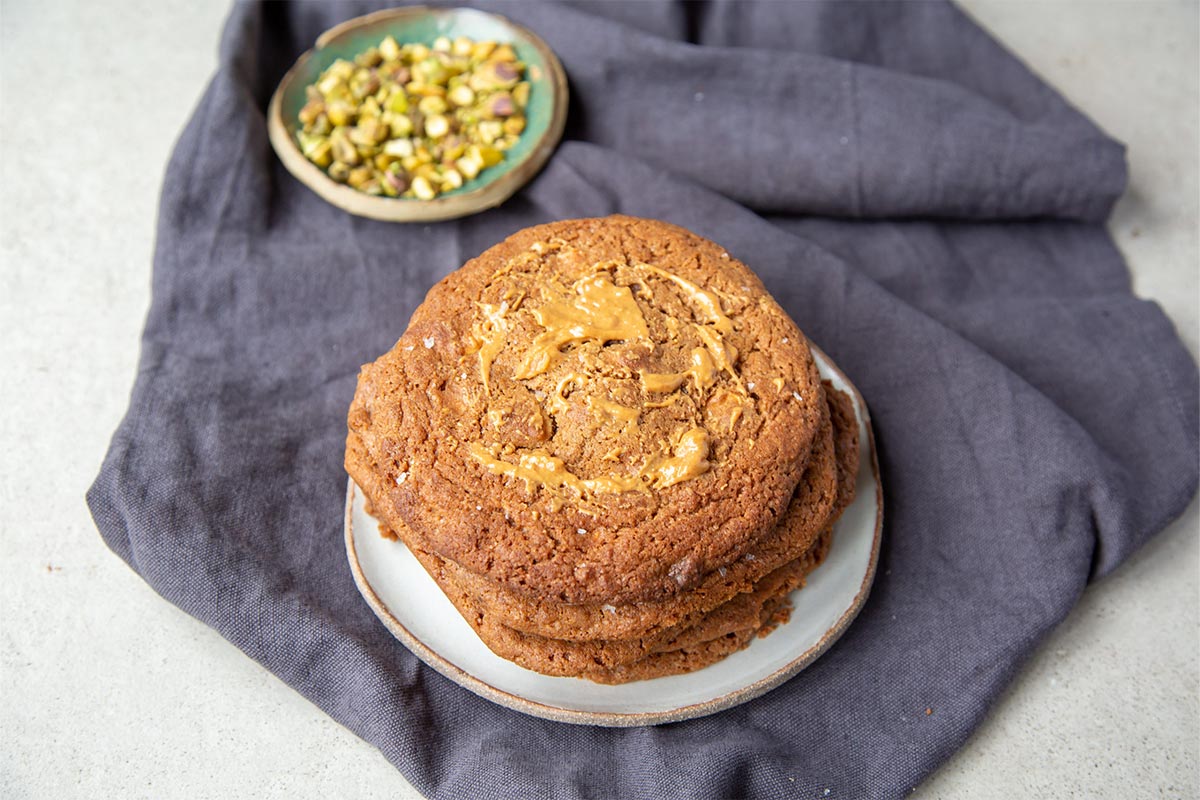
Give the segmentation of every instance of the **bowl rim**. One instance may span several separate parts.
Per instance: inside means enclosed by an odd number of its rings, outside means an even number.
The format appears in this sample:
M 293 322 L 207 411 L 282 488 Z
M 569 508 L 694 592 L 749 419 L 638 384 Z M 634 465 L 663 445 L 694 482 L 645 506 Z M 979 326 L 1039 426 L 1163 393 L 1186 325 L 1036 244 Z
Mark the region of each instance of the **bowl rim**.
M 352 214 L 384 221 L 407 222 L 430 222 L 458 218 L 500 205 L 532 178 L 544 165 L 560 141 L 565 125 L 568 103 L 568 87 L 565 73 L 555 53 L 543 39 L 525 27 L 501 15 L 468 7 L 433 8 L 426 6 L 406 6 L 377 11 L 338 23 L 319 35 L 313 47 L 305 51 L 293 64 L 278 84 L 269 102 L 267 117 L 268 137 L 276 154 L 289 173 L 327 202 Z M 302 154 L 283 118 L 282 96 L 316 53 L 353 30 L 398 18 L 427 16 L 451 16 L 463 12 L 488 16 L 512 30 L 516 37 L 523 37 L 542 57 L 551 91 L 551 118 L 548 126 L 525 156 L 506 172 L 470 192 L 435 197 L 431 200 L 371 196 L 335 181 Z

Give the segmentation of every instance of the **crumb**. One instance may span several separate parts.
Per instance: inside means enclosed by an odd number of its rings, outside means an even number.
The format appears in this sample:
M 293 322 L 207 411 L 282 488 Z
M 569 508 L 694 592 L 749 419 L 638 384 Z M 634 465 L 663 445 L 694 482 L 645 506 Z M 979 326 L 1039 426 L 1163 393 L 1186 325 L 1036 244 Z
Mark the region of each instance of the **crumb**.
M 927 707 L 924 712 L 926 716 L 930 716 L 933 712 L 931 707 Z
M 46 569 L 47 573 L 61 572 L 62 567 L 55 565 L 51 564 L 47 564 Z

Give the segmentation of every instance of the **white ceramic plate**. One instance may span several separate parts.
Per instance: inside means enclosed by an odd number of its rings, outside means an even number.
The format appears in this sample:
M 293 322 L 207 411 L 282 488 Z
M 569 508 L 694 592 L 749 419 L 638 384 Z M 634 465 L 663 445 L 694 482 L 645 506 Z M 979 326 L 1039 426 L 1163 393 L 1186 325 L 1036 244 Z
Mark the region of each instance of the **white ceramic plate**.
M 426 664 L 478 695 L 528 714 L 569 723 L 614 726 L 650 725 L 702 716 L 745 702 L 774 688 L 813 662 L 847 629 L 867 598 L 878 558 L 882 521 L 882 497 L 868 413 L 860 394 L 830 360 L 813 347 L 822 375 L 853 397 L 860 430 L 860 463 L 856 498 L 837 523 L 831 550 L 824 564 L 808 576 L 805 588 L 792 593 L 793 610 L 789 621 L 764 638 L 753 638 L 750 646 L 706 668 L 691 673 L 613 686 L 596 684 L 583 679 L 544 676 L 492 654 L 403 544 L 379 536 L 377 522 L 365 512 L 362 492 L 350 481 L 347 494 L 345 532 L 349 562 L 360 591 L 384 625 Z

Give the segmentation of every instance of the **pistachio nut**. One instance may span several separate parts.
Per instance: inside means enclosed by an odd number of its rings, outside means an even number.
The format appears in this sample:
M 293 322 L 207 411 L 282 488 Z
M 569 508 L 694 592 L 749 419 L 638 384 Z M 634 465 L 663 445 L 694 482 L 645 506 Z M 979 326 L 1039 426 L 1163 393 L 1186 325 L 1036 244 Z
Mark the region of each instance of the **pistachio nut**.
M 499 164 L 524 132 L 531 89 L 524 66 L 511 44 L 441 36 L 430 43 L 401 43 L 390 35 L 350 59 L 336 59 L 305 91 L 305 103 L 297 115 L 296 141 L 303 155 L 334 179 L 369 195 L 430 200 L 442 192 L 458 189 L 489 167 Z

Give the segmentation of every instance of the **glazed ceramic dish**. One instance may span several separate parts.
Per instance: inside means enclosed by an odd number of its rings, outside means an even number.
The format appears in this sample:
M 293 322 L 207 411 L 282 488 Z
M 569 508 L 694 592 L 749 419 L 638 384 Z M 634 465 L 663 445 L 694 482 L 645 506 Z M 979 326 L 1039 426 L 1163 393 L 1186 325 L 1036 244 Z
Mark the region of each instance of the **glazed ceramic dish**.
M 328 202 L 353 214 L 388 221 L 436 221 L 464 216 L 501 204 L 541 169 L 561 138 L 567 110 L 567 82 L 560 63 L 547 44 L 530 31 L 497 15 L 466 8 L 439 9 L 407 7 L 381 11 L 344 22 L 320 35 L 314 48 L 300 57 L 286 75 L 272 97 L 268 110 L 268 132 L 273 148 L 289 172 Z M 399 43 L 415 42 L 432 43 L 439 35 L 510 43 L 525 66 L 530 88 L 525 131 L 499 164 L 488 168 L 461 187 L 428 200 L 367 195 L 333 180 L 319 167 L 305 159 L 296 141 L 297 116 L 305 101 L 305 87 L 314 83 L 322 72 L 339 58 L 350 60 L 391 34 Z
M 360 592 L 385 626 L 427 665 L 480 696 L 525 713 L 564 722 L 608 726 L 652 725 L 707 715 L 742 703 L 773 689 L 812 663 L 848 628 L 867 598 L 878 558 L 882 526 L 882 496 L 868 412 L 860 394 L 830 360 L 813 347 L 822 376 L 853 397 L 859 429 L 860 459 L 856 499 L 836 524 L 834 540 L 826 562 L 808 577 L 806 587 L 793 593 L 791 619 L 764 638 L 757 638 L 745 649 L 696 672 L 618 685 L 602 685 L 578 678 L 549 677 L 526 669 L 492 654 L 403 544 L 380 536 L 376 521 L 365 512 L 363 493 L 349 483 L 345 514 L 345 538 L 350 565 Z

